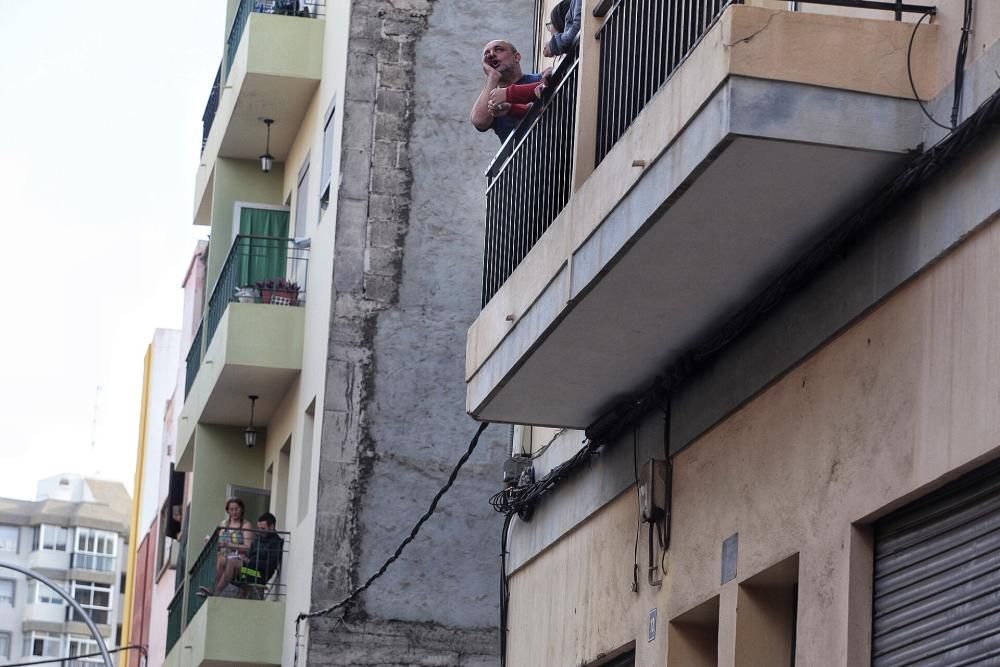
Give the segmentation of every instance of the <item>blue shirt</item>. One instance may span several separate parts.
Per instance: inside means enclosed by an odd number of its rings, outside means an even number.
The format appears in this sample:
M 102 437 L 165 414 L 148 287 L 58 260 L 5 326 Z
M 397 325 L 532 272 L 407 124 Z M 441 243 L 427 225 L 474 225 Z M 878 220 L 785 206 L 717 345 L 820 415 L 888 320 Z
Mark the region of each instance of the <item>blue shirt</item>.
M 517 126 L 520 122 L 521 118 L 513 118 L 508 115 L 494 118 L 492 128 L 499 138 L 501 142 L 504 142 L 510 134 Z M 519 80 L 515 82 L 517 85 L 537 82 L 542 80 L 542 75 L 535 73 L 523 75 Z

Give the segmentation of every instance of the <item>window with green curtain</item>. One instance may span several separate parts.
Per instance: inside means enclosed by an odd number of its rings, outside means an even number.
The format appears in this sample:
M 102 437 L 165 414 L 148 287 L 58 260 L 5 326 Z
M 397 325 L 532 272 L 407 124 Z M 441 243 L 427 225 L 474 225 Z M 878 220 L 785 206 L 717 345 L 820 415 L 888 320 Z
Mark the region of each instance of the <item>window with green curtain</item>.
M 239 230 L 240 237 L 237 253 L 236 282 L 237 287 L 252 286 L 258 281 L 286 277 L 286 266 L 288 245 L 287 238 L 290 213 L 286 210 L 276 210 L 242 207 L 240 211 Z

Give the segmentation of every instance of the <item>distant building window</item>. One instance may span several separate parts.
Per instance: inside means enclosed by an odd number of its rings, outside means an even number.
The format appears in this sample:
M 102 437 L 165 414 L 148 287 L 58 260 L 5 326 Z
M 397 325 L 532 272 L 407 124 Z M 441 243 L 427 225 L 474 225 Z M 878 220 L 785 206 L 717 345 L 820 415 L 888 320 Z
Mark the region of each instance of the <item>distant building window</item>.
M 61 635 L 42 632 L 33 632 L 25 634 L 25 641 L 24 654 L 27 656 L 50 657 L 60 657 L 61 653 Z
M 4 525 L 0 525 L 0 551 L 17 553 L 18 547 L 19 528 L 16 526 Z
M 320 203 L 322 210 L 326 210 L 329 204 L 331 193 L 332 170 L 333 164 L 334 134 L 335 126 L 333 120 L 336 107 L 336 100 L 332 99 L 325 114 L 323 134 L 323 152 L 321 166 L 320 191 Z
M 54 590 L 48 586 L 35 580 L 29 580 L 28 585 L 28 603 L 61 605 L 65 604 L 63 598 Z M 55 584 L 61 588 L 65 588 L 65 583 L 56 581 Z
M 63 527 L 44 524 L 34 527 L 33 550 L 42 550 L 67 551 L 67 546 L 68 530 Z
M 5 660 L 10 658 L 10 647 L 11 635 L 7 632 L 0 632 L 0 658 Z
M 74 568 L 106 572 L 114 570 L 117 540 L 117 534 L 109 531 L 103 531 L 86 528 L 76 528 L 76 542 L 72 565 Z
M 111 604 L 111 586 L 83 581 L 73 581 L 71 593 L 73 597 L 87 613 L 95 623 L 104 624 L 109 623 Z M 72 620 L 83 621 L 74 610 Z
M 14 607 L 15 585 L 14 580 L 6 579 L 0 579 L 0 607 Z
M 96 640 L 71 635 L 69 639 L 69 657 L 80 659 L 73 662 L 92 663 L 104 664 L 100 657 L 92 655 L 99 652 Z

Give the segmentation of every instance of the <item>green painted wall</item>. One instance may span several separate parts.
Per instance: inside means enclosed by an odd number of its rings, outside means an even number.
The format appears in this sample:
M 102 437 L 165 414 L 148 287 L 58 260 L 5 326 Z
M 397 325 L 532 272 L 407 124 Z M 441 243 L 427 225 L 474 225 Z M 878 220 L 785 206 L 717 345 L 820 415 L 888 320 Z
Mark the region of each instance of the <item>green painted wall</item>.
M 271 172 L 263 174 L 258 161 L 218 158 L 215 169 L 211 230 L 207 277 L 210 294 L 231 248 L 233 236 L 233 206 L 236 201 L 251 202 L 276 206 L 283 205 L 282 190 L 284 175 L 284 165 L 275 162 Z M 263 128 L 262 124 L 262 146 L 263 150 Z

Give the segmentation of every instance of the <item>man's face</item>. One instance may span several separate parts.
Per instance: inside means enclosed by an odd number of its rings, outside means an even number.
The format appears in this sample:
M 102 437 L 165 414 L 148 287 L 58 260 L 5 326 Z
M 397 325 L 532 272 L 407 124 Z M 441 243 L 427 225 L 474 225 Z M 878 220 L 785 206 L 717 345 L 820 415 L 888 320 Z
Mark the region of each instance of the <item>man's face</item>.
M 483 63 L 499 72 L 503 75 L 508 74 L 514 71 L 519 67 L 520 53 L 516 52 L 510 43 L 500 40 L 495 40 L 490 42 L 484 47 L 483 56 Z
M 258 521 L 257 524 L 257 528 L 262 531 L 268 531 L 272 529 L 265 521 Z

